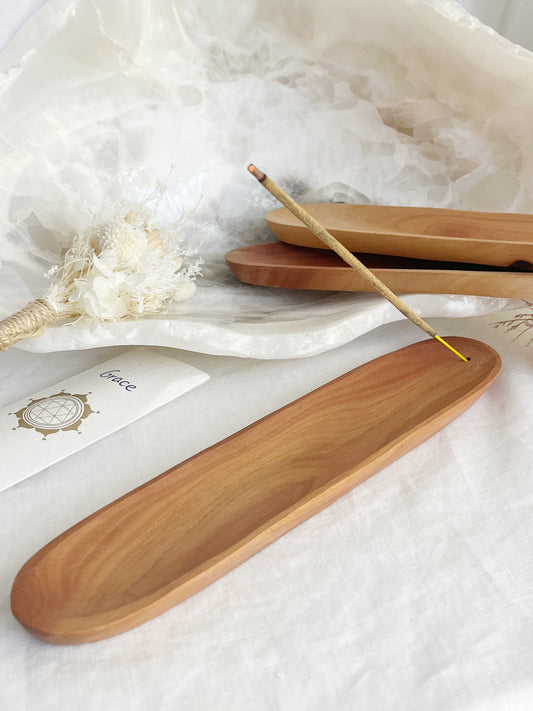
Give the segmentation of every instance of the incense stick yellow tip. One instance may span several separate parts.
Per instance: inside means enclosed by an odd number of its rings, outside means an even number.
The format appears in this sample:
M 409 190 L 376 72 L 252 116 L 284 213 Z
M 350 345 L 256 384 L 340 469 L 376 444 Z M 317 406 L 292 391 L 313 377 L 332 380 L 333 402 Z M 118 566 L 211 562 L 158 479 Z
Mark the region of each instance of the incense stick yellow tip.
M 465 357 L 455 349 L 448 343 L 438 335 L 435 335 L 435 339 L 445 346 L 462 360 L 466 362 L 468 362 L 469 359 Z

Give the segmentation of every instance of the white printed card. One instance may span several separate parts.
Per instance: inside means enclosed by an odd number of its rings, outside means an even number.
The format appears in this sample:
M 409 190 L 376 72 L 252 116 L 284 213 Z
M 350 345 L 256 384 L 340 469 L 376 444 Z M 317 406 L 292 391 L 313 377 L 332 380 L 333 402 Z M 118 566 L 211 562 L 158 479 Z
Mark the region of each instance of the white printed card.
M 2 457 L 0 476 L 0 491 L 9 487 L 130 423 L 208 380 L 207 373 L 149 348 L 136 348 L 29 397 L 0 409 L 0 450 Z

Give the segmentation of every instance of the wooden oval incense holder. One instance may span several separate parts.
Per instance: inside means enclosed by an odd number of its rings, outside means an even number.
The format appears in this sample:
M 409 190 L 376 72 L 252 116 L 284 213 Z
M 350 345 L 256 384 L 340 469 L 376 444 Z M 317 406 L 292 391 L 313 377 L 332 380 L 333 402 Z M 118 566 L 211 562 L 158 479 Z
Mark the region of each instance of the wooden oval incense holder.
M 242 282 L 259 286 L 298 289 L 367 292 L 374 290 L 367 280 L 332 251 L 325 249 L 313 249 L 278 242 L 251 245 L 233 250 L 226 254 L 226 261 L 238 279 Z M 533 297 L 533 272 L 518 272 L 496 267 L 412 259 L 383 255 L 357 254 L 358 259 L 366 266 L 395 293 L 416 293 L 457 294 L 527 299 Z
M 471 359 L 464 363 L 431 338 L 373 360 L 323 386 L 182 463 L 88 517 L 48 544 L 23 566 L 13 584 L 11 602 L 14 615 L 32 634 L 54 643 L 83 643 L 119 634 L 162 613 L 214 581 L 414 447 L 427 439 L 469 407 L 497 377 L 501 366 L 498 354 L 482 342 L 456 337 L 448 341 Z
M 524 214 L 477 212 L 436 208 L 405 207 L 332 203 L 314 203 L 301 206 L 349 250 L 355 252 L 390 255 L 432 260 L 475 263 L 506 267 L 519 263 L 523 271 L 533 269 L 533 215 Z M 286 208 L 279 208 L 265 215 L 268 225 L 281 241 L 301 246 L 324 249 L 324 244 L 316 237 Z

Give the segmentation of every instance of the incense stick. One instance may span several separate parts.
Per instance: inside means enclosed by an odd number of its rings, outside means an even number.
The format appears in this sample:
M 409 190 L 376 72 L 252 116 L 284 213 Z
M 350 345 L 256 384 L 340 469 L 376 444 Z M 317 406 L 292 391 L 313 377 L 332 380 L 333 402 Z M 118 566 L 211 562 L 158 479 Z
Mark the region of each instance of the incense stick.
M 319 223 L 264 173 L 251 163 L 248 167 L 249 172 L 317 237 L 335 252 L 373 286 L 373 288 L 385 298 L 405 316 L 426 333 L 437 340 L 464 361 L 469 361 L 435 332 L 436 331 L 402 301 L 359 260 Z

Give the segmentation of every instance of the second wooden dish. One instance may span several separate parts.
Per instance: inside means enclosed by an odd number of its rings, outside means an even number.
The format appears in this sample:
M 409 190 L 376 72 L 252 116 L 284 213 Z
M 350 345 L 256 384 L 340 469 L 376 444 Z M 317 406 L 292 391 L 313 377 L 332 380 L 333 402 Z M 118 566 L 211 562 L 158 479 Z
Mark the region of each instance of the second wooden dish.
M 226 254 L 226 260 L 237 278 L 245 283 L 261 286 L 297 289 L 368 292 L 374 290 L 370 283 L 332 251 L 306 248 L 277 242 L 249 246 L 233 250 Z M 457 294 L 529 299 L 533 297 L 533 273 L 513 271 L 495 267 L 429 261 L 381 255 L 357 254 L 358 258 L 382 281 L 393 291 L 399 293 L 422 293 Z
M 342 204 L 338 203 L 314 203 L 301 206 L 349 250 L 355 252 L 400 256 L 422 259 L 462 262 L 508 267 L 517 263 L 522 270 L 533 269 L 533 215 L 523 214 L 478 212 L 432 208 Z M 285 207 L 266 214 L 267 223 L 281 241 L 312 248 L 324 248 L 323 243 L 317 238 Z

